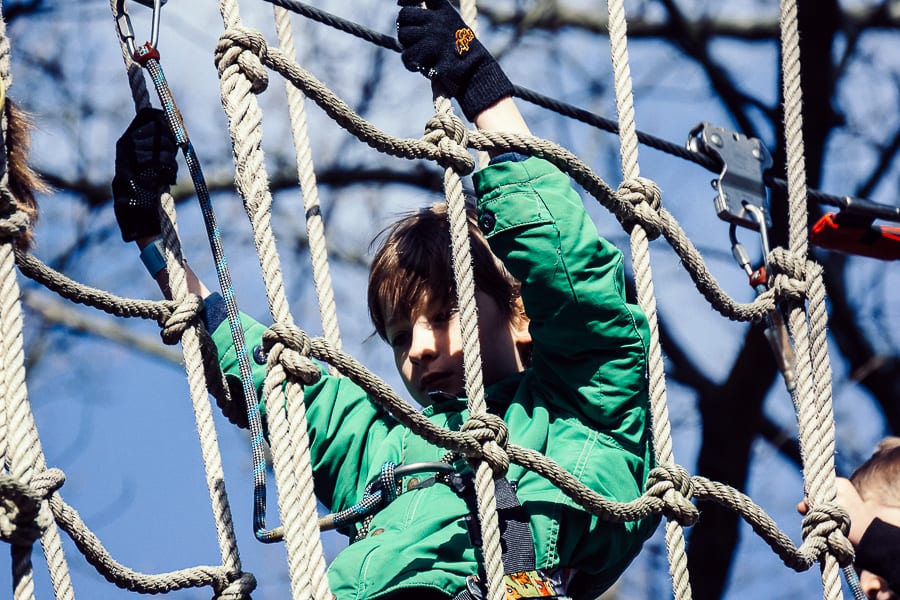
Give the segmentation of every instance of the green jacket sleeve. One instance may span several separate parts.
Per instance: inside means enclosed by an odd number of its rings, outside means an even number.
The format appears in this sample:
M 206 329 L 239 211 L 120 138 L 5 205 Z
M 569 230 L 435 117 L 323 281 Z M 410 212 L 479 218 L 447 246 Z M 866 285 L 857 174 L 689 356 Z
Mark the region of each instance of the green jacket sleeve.
M 332 510 L 341 510 L 357 502 L 367 481 L 359 475 L 369 473 L 369 457 L 372 448 L 377 448 L 394 424 L 376 404 L 370 400 L 364 391 L 347 378 L 330 376 L 324 372 L 318 383 L 304 387 L 304 401 L 308 426 L 311 457 L 317 498 Z M 213 333 L 212 338 L 217 348 L 219 361 L 233 394 L 241 392 L 240 371 L 228 321 L 220 324 Z M 250 358 L 253 382 L 259 400 L 266 373 L 266 365 L 256 348 L 261 345 L 266 327 L 245 314 L 241 314 L 241 324 Z M 265 418 L 264 406 L 260 399 L 260 407 Z
M 532 368 L 534 376 L 541 378 L 553 389 L 558 412 L 573 414 L 600 431 L 608 432 L 622 445 L 638 453 L 645 446 L 646 346 L 649 334 L 646 318 L 637 306 L 625 302 L 623 256 L 617 248 L 599 235 L 567 176 L 551 164 L 535 157 L 519 162 L 511 161 L 496 163 L 475 174 L 475 183 L 479 198 L 479 223 L 494 252 L 522 284 L 522 295 L 533 341 Z

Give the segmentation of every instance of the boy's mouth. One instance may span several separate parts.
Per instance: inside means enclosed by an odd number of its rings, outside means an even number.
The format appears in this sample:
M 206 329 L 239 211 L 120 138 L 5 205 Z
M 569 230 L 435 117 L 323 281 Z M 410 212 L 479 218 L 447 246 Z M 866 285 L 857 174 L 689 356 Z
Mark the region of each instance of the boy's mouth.
M 427 393 L 428 392 L 445 389 L 445 384 L 449 383 L 449 381 L 451 374 L 446 372 L 436 372 L 434 373 L 428 373 L 422 376 L 420 380 L 420 388 Z

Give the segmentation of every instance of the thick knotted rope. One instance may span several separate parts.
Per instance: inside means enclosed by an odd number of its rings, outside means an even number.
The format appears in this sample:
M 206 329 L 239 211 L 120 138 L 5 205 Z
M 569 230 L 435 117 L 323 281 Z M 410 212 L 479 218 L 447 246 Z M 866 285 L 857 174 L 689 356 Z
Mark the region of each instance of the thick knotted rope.
M 32 485 L 28 485 L 7 474 L 0 474 L 0 539 L 13 545 L 29 548 L 40 538 L 53 521 L 53 516 L 44 501 L 64 483 L 65 475 L 58 469 L 50 469 L 34 479 Z
M 661 206 L 661 192 L 659 186 L 652 180 L 641 177 L 624 180 L 619 186 L 617 193 L 620 199 L 633 206 L 633 213 L 629 215 L 617 215 L 627 233 L 630 233 L 637 223 L 644 227 L 648 240 L 656 240 L 661 234 L 664 226 L 659 214 Z
M 29 217 L 22 211 L 15 209 L 8 215 L 0 220 L 0 242 L 4 242 L 16 239 L 25 233 L 29 229 L 31 225 Z
M 682 466 L 675 464 L 667 464 L 656 467 L 648 473 L 645 495 L 658 498 L 663 501 L 662 510 L 664 515 L 684 526 L 693 525 L 699 517 L 699 512 L 691 500 L 693 493 L 693 486 L 691 476 Z
M 801 305 L 808 296 L 810 287 L 809 280 L 810 274 L 817 272 L 818 267 L 813 262 L 797 256 L 785 248 L 776 248 L 770 254 L 768 259 L 771 270 L 771 279 L 770 288 L 774 293 L 776 301 L 787 301 Z
M 834 503 L 823 503 L 810 510 L 803 519 L 802 526 L 803 536 L 805 541 L 803 546 L 808 546 L 818 549 L 814 556 L 817 560 L 824 560 L 824 556 L 828 554 L 833 555 L 841 567 L 852 564 L 854 557 L 854 549 L 847 536 L 850 526 L 850 519 L 845 509 Z
M 469 173 L 474 169 L 475 161 L 467 149 L 468 141 L 468 131 L 461 119 L 455 114 L 451 112 L 436 112 L 427 122 L 423 140 L 435 145 L 438 150 L 436 160 L 442 167 L 452 169 L 461 176 Z
M 250 600 L 251 594 L 257 586 L 257 582 L 253 573 L 242 573 L 238 578 L 230 582 L 227 587 L 216 593 L 212 600 Z
M 263 336 L 263 348 L 268 354 L 268 360 L 269 364 L 276 362 L 281 365 L 288 374 L 292 375 L 305 385 L 311 385 L 319 381 L 322 375 L 322 369 L 309 357 L 311 348 L 309 336 L 304 331 L 293 325 L 275 324 L 266 331 Z
M 199 322 L 204 308 L 204 303 L 202 298 L 196 294 L 188 294 L 176 307 L 164 324 L 161 333 L 161 337 L 166 344 L 173 345 L 178 343 L 181 339 L 185 331 Z
M 462 426 L 461 431 L 472 436 L 480 445 L 481 452 L 476 456 L 466 456 L 470 459 L 484 460 L 490 467 L 495 478 L 504 477 L 511 462 L 505 448 L 508 442 L 508 429 L 503 419 L 496 415 L 489 413 L 470 416 Z
M 251 93 L 258 94 L 266 90 L 268 83 L 268 73 L 263 64 L 267 51 L 266 41 L 260 32 L 242 27 L 233 27 L 226 30 L 220 37 L 215 50 L 215 62 L 220 78 L 229 67 L 236 65 L 250 83 Z

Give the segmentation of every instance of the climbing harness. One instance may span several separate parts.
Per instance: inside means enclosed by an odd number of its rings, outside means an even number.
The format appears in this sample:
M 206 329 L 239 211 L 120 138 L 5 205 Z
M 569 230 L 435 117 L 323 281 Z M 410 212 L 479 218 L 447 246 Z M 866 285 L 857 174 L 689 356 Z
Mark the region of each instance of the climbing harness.
M 504 600 L 513 600 L 524 598 L 547 598 L 568 600 L 565 591 L 569 574 L 562 568 L 551 574 L 542 569 L 537 569 L 534 551 L 534 540 L 530 529 L 528 516 L 518 499 L 514 484 L 505 477 L 495 478 L 495 493 L 502 552 Z M 479 549 L 482 545 L 481 529 L 477 519 L 477 501 L 474 485 L 474 475 L 471 469 L 461 471 L 454 469 L 452 473 L 440 475 L 435 479 L 449 487 L 464 500 L 469 509 L 465 519 L 471 544 Z M 466 588 L 455 596 L 453 600 L 484 600 L 487 596 L 487 591 L 484 587 L 484 574 L 467 576 Z M 449 452 L 444 461 L 451 464 L 460 464 L 459 456 Z

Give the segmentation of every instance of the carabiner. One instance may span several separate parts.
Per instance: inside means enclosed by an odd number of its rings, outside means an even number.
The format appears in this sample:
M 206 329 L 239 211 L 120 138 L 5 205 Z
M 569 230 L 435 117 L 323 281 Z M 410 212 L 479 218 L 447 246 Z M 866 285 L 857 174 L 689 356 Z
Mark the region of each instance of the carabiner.
M 766 225 L 766 218 L 764 210 L 752 205 L 748 204 L 743 207 L 756 222 L 759 231 L 765 270 L 768 271 L 768 258 L 770 251 L 768 232 Z M 738 224 L 732 221 L 729 231 L 729 236 L 732 246 L 732 253 L 741 268 L 752 278 L 754 272 L 748 255 L 743 246 L 737 239 L 736 231 Z
M 120 37 L 125 44 L 131 56 L 135 56 L 136 48 L 134 30 L 129 16 L 125 11 L 125 0 L 117 0 L 115 18 Z M 152 18 L 151 34 L 150 41 L 146 43 L 153 48 L 157 47 L 159 32 L 161 6 L 165 4 L 167 0 L 135 0 L 139 3 L 153 9 Z

